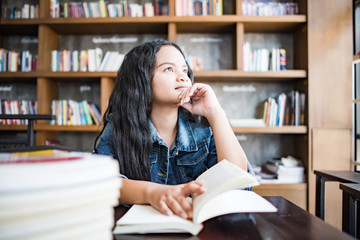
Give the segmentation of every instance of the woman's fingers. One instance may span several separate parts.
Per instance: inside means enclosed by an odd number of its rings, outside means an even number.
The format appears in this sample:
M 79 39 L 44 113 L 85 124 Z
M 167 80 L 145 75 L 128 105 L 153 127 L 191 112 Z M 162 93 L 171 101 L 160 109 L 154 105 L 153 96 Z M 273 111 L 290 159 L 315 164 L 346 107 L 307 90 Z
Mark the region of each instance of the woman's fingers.
M 187 217 L 188 219 L 188 213 L 184 210 L 189 208 L 185 205 L 184 207 L 182 204 L 186 203 L 182 200 L 180 199 L 185 199 L 180 197 L 176 201 L 174 197 L 170 196 L 167 200 L 167 204 L 169 208 L 170 208 L 172 212 L 181 217 L 186 219 Z
M 201 86 L 203 85 L 195 84 L 193 85 L 184 91 L 179 95 L 179 99 L 181 100 L 180 105 L 185 104 L 183 103 L 189 102 L 191 98 L 196 97 L 196 96 L 199 92 L 201 90 Z M 196 100 L 195 98 L 194 100 Z
M 161 200 L 159 203 L 158 210 L 164 214 L 168 216 L 172 215 L 173 213 L 166 203 L 165 201 Z
M 193 181 L 182 185 L 172 186 L 162 193 L 162 196 L 158 199 L 158 203 L 156 204 L 156 208 L 166 215 L 170 215 L 175 214 L 183 218 L 191 218 L 193 211 L 191 203 L 186 199 L 192 194 L 202 194 L 205 190 L 202 182 L 197 182 Z
M 205 182 L 199 181 L 192 181 L 184 185 L 183 190 L 182 188 L 183 195 L 188 196 L 193 193 L 197 193 L 200 194 L 204 192 L 205 192 L 206 189 L 203 187 L 204 183 Z

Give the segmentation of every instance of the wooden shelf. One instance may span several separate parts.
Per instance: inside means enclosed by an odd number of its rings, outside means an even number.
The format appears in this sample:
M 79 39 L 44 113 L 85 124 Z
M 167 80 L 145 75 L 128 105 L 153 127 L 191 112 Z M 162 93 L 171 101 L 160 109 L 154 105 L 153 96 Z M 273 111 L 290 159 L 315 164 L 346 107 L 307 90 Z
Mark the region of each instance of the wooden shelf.
M 194 77 L 195 75 L 196 80 L 203 81 L 215 81 L 222 80 L 239 81 L 243 80 L 266 81 L 273 80 L 280 81 L 287 81 L 297 79 L 303 79 L 307 77 L 307 74 L 305 70 L 291 70 L 281 71 L 273 72 L 275 71 L 259 72 L 247 72 L 236 70 L 220 70 L 218 71 L 204 71 L 194 72 Z
M 0 72 L 0 78 L 37 78 L 39 76 L 37 72 Z
M 41 124 L 35 124 L 34 128 L 36 132 L 37 131 L 63 131 L 82 132 L 99 132 L 101 131 L 103 126 L 101 125 L 98 126 L 96 125 L 75 126 L 61 126 L 57 125 Z
M 233 131 L 236 133 L 253 133 L 276 134 L 307 134 L 307 126 L 284 126 L 280 127 L 232 127 Z
M 282 134 L 307 134 L 307 126 L 284 126 L 282 127 L 231 127 L 235 133 L 261 133 Z M 35 124 L 34 127 L 35 131 L 68 131 L 91 132 L 96 132 L 101 131 L 102 125 L 98 126 L 94 125 L 82 126 L 64 126 L 44 124 Z M 0 125 L 0 130 L 15 131 L 25 131 L 28 127 L 25 125 Z
M 251 80 L 260 81 L 267 81 L 271 80 L 282 81 L 287 81 L 297 79 L 303 79 L 307 77 L 306 70 L 289 70 L 273 72 L 274 71 L 262 72 L 247 72 L 236 70 L 213 70 L 209 71 L 200 71 L 194 72 L 195 78 L 200 81 L 220 81 L 224 80 L 235 81 Z M 34 78 L 38 77 L 61 78 L 95 78 L 108 77 L 115 78 L 118 72 L 58 72 L 44 71 L 42 72 L 0 72 L 0 78 Z
M 55 72 L 47 71 L 45 72 L 38 72 L 38 76 L 40 77 L 59 78 L 93 78 L 110 77 L 115 78 L 117 74 L 117 72 Z
M 303 183 L 298 183 L 280 184 L 261 184 L 257 186 L 253 187 L 253 189 L 267 189 L 275 187 L 282 188 L 290 188 L 296 190 L 296 189 L 301 190 L 307 187 L 305 182 Z
M 39 18 L 29 19 L 9 19 L 1 18 L 0 20 L 0 24 L 3 25 L 37 25 L 41 23 L 43 21 Z
M 177 27 L 177 32 L 182 33 L 195 32 L 199 33 L 206 32 L 232 32 L 235 28 L 236 23 L 243 23 L 246 32 L 288 32 L 293 30 L 302 23 L 306 23 L 306 15 L 271 16 L 267 17 L 251 16 L 229 15 L 222 16 L 183 16 L 185 17 L 169 16 L 141 17 L 91 18 L 61 18 L 53 19 L 49 18 L 33 19 L 29 22 L 23 19 L 15 20 L 5 19 L 0 23 L 3 25 L 10 25 L 14 26 L 27 24 L 32 25 L 40 24 L 49 26 L 59 34 L 103 34 L 126 33 L 167 33 L 169 23 L 175 23 Z M 90 25 L 92 27 L 85 27 Z
M 1 125 L 0 123 L 0 131 L 26 131 L 27 129 L 27 125 Z
M 244 23 L 244 28 L 245 32 L 287 32 L 292 31 L 299 25 L 307 22 L 306 15 L 288 15 L 286 16 L 242 16 L 240 21 Z
M 307 189 L 307 183 L 297 183 L 295 184 L 261 184 L 257 186 L 253 187 L 253 191 L 257 193 L 262 196 L 281 196 L 285 198 L 306 210 L 307 208 L 307 199 L 306 195 Z

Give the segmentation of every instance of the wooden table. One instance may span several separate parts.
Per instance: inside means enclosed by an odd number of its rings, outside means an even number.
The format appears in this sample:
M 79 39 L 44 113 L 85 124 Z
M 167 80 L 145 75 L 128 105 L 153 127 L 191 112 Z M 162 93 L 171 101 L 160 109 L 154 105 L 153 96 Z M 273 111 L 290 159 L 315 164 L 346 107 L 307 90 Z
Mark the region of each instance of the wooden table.
M 244 214 L 246 213 L 231 214 L 214 218 L 204 222 L 204 229 L 200 232 L 198 236 L 193 236 L 189 234 L 149 234 L 143 235 L 139 234 L 127 235 L 115 235 L 114 239 L 119 240 L 126 239 L 130 240 L 163 239 L 209 240 L 238 239 L 248 239 L 252 240 L 263 239 L 273 239 L 280 240 L 297 239 L 301 240 L 308 239 L 338 239 L 345 240 L 354 238 L 330 225 L 287 200 L 281 197 L 264 197 L 279 209 L 277 213 L 256 213 Z M 123 207 L 115 208 L 115 218 L 119 219 L 126 211 Z
M 343 219 L 342 224 L 343 231 L 347 232 L 356 238 L 360 238 L 360 226 L 359 228 L 360 220 L 360 184 L 353 184 L 355 183 L 350 184 L 348 183 L 346 184 L 344 183 L 340 184 L 340 188 L 343 192 L 343 211 L 342 215 Z
M 360 173 L 352 171 L 321 171 L 315 170 L 314 172 L 316 175 L 316 198 L 315 215 L 321 218 L 322 219 L 324 219 L 324 214 L 325 186 L 325 182 L 328 181 L 336 181 L 342 183 L 360 183 Z

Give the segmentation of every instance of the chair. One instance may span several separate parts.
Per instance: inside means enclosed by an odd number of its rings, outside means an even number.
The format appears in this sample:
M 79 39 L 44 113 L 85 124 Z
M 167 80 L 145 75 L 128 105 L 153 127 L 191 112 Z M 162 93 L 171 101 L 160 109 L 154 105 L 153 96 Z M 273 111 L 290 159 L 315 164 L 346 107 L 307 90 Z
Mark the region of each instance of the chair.
M 50 120 L 55 119 L 56 115 L 44 114 L 31 114 L 27 115 L 21 114 L 0 114 L 0 119 L 6 119 L 4 120 L 11 119 L 21 119 L 28 120 L 27 129 L 27 134 L 26 139 L 0 139 L 0 144 L 21 144 L 27 146 L 34 146 L 35 144 L 35 137 L 34 124 L 35 120 Z

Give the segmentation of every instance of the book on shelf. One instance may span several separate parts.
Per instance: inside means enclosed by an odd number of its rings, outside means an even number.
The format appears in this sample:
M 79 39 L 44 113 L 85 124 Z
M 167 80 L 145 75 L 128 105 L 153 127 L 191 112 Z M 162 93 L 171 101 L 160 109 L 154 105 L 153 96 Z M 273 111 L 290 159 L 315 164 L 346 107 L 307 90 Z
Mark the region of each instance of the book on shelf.
M 76 239 L 80 237 L 90 238 L 96 236 L 100 239 L 111 239 L 114 214 L 113 207 L 118 205 L 121 183 L 121 178 L 118 177 L 119 173 L 118 163 L 110 157 L 81 152 L 71 152 L 60 150 L 43 150 L 27 152 L 0 153 L 0 239 Z
M 281 126 L 288 125 L 297 126 L 305 124 L 305 93 L 301 93 L 296 90 L 292 90 L 286 94 L 282 93 L 275 97 L 270 97 L 266 100 L 261 103 L 260 110 L 260 116 L 258 116 L 264 120 L 266 126 L 274 127 L 275 126 Z
M 38 59 L 37 55 L 33 55 L 29 50 L 19 51 L 8 50 L 3 48 L 0 48 L 0 72 L 16 72 L 20 71 L 25 72 L 35 71 L 37 67 L 37 63 Z
M 155 0 L 153 4 L 153 2 L 147 2 L 143 4 L 129 2 L 126 0 L 121 0 L 117 2 L 111 2 L 102 0 L 87 2 L 76 1 L 68 2 L 60 2 L 56 0 L 51 0 L 50 5 L 50 16 L 53 18 L 57 18 L 61 17 L 66 18 L 92 18 L 119 17 L 123 17 L 127 16 L 136 17 L 150 17 L 164 15 L 168 15 L 168 5 L 162 0 Z
M 223 0 L 176 0 L 175 2 L 176 16 L 211 16 L 211 15 L 215 16 L 219 16 L 223 15 Z
M 201 231 L 203 222 L 214 217 L 234 213 L 261 212 L 277 212 L 276 208 L 266 200 L 254 192 L 243 189 L 258 185 L 259 184 L 255 177 L 251 175 L 237 166 L 226 160 L 222 160 L 199 176 L 196 180 L 205 181 L 204 186 L 207 190 L 202 194 L 195 194 L 192 196 L 193 216 L 192 220 L 181 218 L 175 215 L 167 216 L 157 210 L 149 205 L 133 205 L 124 216 L 117 221 L 113 234 L 146 233 L 173 232 L 187 232 L 196 235 Z
M 0 114 L 10 114 L 8 115 L 15 114 L 25 114 L 23 115 L 30 114 L 36 114 L 36 111 L 37 105 L 36 101 L 26 100 L 14 100 L 0 99 Z M 20 119 L 0 119 L 0 124 L 13 125 L 21 125 L 26 124 L 29 122 L 28 121 L 24 119 L 18 120 Z
M 71 50 L 61 50 L 63 51 L 53 50 L 51 52 L 51 70 L 54 72 L 59 72 L 80 71 L 84 72 L 107 71 L 116 72 L 120 67 L 123 61 L 125 55 L 120 53 L 116 51 L 107 51 L 104 56 L 102 49 L 98 48 L 83 50 L 78 51 L 78 50 L 69 51 Z
M 286 70 L 287 63 L 286 60 L 286 50 L 282 48 L 274 48 L 270 49 L 262 48 L 252 49 L 250 42 L 245 42 L 243 46 L 243 71 L 256 71 L 260 72 L 271 71 L 275 71 Z
M 21 7 L 15 6 L 11 6 L 9 5 L 13 2 L 12 1 L 8 1 L 6 6 L 4 3 L 2 7 L 0 4 L 2 13 L 1 18 L 10 19 L 31 19 L 38 18 L 39 16 L 39 4 L 34 4 L 24 3 Z
M 56 115 L 56 119 L 50 121 L 50 125 L 95 125 L 93 124 L 100 125 L 101 123 L 101 116 L 100 112 L 98 108 L 95 104 L 91 103 L 90 104 L 85 100 L 79 102 L 72 100 L 53 100 L 51 104 L 51 114 Z
M 298 14 L 298 4 L 295 2 L 285 2 L 265 1 L 264 1 L 242 0 L 242 15 L 245 16 L 276 16 L 291 15 Z

